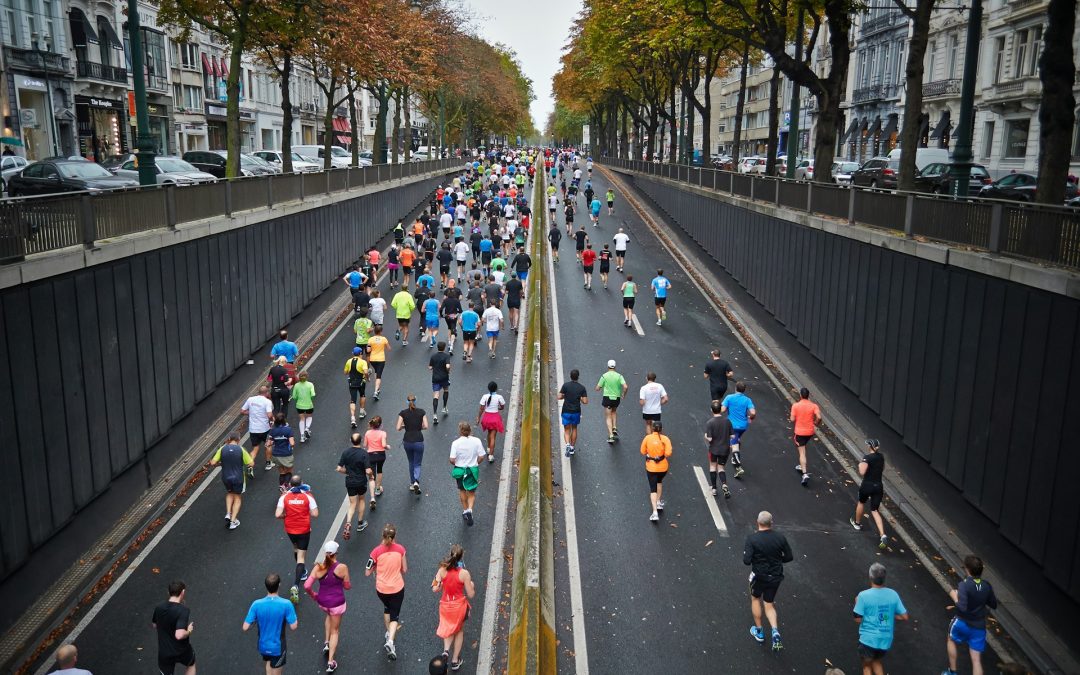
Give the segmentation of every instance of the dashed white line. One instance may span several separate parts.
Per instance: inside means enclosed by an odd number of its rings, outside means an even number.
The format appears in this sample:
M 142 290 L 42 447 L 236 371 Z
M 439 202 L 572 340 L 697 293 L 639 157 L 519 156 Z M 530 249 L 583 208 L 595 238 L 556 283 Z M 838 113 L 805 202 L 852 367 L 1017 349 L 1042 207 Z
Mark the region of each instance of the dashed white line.
M 639 336 L 644 337 L 645 334 L 635 312 L 632 316 L 632 324 L 634 329 Z
M 729 533 L 725 522 L 717 504 L 710 485 L 706 479 L 704 471 L 699 465 L 694 465 L 693 469 L 715 525 L 719 532 L 720 536 L 727 537 Z

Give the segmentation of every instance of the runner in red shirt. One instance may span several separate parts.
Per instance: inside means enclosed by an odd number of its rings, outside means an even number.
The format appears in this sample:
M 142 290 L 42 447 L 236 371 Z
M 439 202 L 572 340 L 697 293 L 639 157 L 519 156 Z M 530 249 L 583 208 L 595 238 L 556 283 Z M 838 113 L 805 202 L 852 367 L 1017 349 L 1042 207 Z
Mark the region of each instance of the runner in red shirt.
M 795 467 L 796 471 L 802 473 L 801 483 L 804 487 L 808 486 L 809 478 L 806 450 L 808 444 L 815 434 L 815 425 L 821 421 L 821 416 L 819 406 L 809 400 L 810 393 L 808 389 L 804 387 L 800 391 L 800 400 L 792 405 L 789 420 L 794 423 L 794 441 L 798 451 L 800 463 Z
M 587 243 L 585 249 L 581 254 L 584 277 L 584 288 L 591 291 L 592 285 L 591 285 L 594 266 L 595 261 L 597 257 L 596 251 L 593 250 L 591 243 Z
M 290 591 L 290 598 L 294 604 L 299 604 L 299 589 L 302 582 L 308 578 L 308 572 L 305 565 L 305 558 L 311 535 L 311 518 L 319 515 L 316 501 L 310 493 L 310 487 L 303 483 L 299 474 L 293 474 L 290 483 L 290 489 L 281 495 L 276 506 L 276 518 L 283 519 L 285 531 L 293 545 L 296 565 L 293 585 Z

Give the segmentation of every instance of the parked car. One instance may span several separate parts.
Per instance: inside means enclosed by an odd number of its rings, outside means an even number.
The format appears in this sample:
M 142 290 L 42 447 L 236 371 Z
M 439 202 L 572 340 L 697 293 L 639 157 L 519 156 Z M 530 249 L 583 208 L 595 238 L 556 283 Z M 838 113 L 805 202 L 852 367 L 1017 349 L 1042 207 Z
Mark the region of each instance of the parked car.
M 813 180 L 815 159 L 803 159 L 796 164 L 794 179 L 798 180 Z
M 930 164 L 935 163 L 949 164 L 950 160 L 950 155 L 949 150 L 940 148 L 917 148 L 915 164 L 917 169 L 922 169 Z M 902 151 L 899 147 L 889 152 L 888 159 L 899 161 Z
M 221 150 L 211 151 L 190 151 L 184 154 L 182 159 L 191 164 L 198 170 L 208 173 L 218 178 L 225 178 L 227 151 Z M 251 156 L 241 153 L 240 158 L 240 176 L 266 175 L 272 174 L 276 171 L 264 162 L 255 159 Z
M 756 163 L 759 158 L 756 156 L 747 156 L 749 157 L 744 157 L 739 161 L 738 168 L 738 173 L 745 174 L 751 173 L 751 167 Z
M 899 159 L 892 160 L 885 156 L 880 156 L 868 160 L 857 170 L 851 174 L 851 181 L 853 185 L 873 188 L 896 189 L 899 170 Z
M 977 195 L 982 197 L 1012 200 L 1026 202 L 1034 202 L 1038 179 L 1035 175 L 1027 173 L 1011 173 L 988 185 L 983 186 Z M 1065 196 L 1067 202 L 1078 195 L 1077 183 L 1067 182 Z
M 830 174 L 837 185 L 846 187 L 851 185 L 851 175 L 861 167 L 856 161 L 837 160 L 832 163 Z
M 28 161 L 23 157 L 15 155 L 8 155 L 0 158 L 0 192 L 5 192 L 7 180 L 12 176 L 22 171 L 28 165 Z
M 312 161 L 294 151 L 290 154 L 292 161 L 292 167 L 294 172 L 310 172 L 321 171 L 322 165 Z M 283 153 L 280 151 L 268 150 L 253 152 L 253 156 L 261 159 L 271 164 L 279 167 L 283 167 Z
M 96 163 L 81 159 L 73 160 L 60 157 L 53 157 L 40 160 L 28 165 L 21 173 L 12 175 L 7 185 L 9 196 L 30 196 L 55 193 L 82 191 L 98 191 L 139 186 L 138 181 L 114 175 Z
M 951 164 L 935 162 L 927 165 L 917 172 L 915 179 L 916 190 L 938 194 L 950 194 L 952 189 L 952 176 L 950 172 Z M 985 167 L 974 163 L 971 167 L 971 177 L 968 192 L 973 193 L 985 185 L 991 184 L 992 180 L 989 173 Z
M 1077 196 L 1067 200 L 1066 205 L 1073 207 L 1080 208 L 1080 196 Z
M 412 153 L 410 157 L 411 161 L 416 162 L 428 161 L 430 158 L 426 152 L 417 151 L 417 152 Z
M 159 156 L 154 159 L 157 176 L 157 183 L 164 185 L 189 185 L 207 182 L 213 182 L 217 179 L 212 174 L 198 170 L 195 166 L 177 157 L 167 156 Z M 115 170 L 115 175 L 132 179 L 138 181 L 140 176 L 134 157 Z
M 321 145 L 297 145 L 292 147 L 293 151 L 296 152 L 309 160 L 317 163 L 320 167 L 324 166 L 324 159 L 325 147 Z M 331 156 L 331 168 L 345 168 L 351 166 L 352 162 L 352 157 L 349 151 L 339 146 L 331 146 L 330 150 Z M 361 160 L 360 166 L 364 165 Z
M 767 166 L 767 158 L 763 157 L 756 157 L 749 166 L 747 173 L 759 175 L 765 175 Z

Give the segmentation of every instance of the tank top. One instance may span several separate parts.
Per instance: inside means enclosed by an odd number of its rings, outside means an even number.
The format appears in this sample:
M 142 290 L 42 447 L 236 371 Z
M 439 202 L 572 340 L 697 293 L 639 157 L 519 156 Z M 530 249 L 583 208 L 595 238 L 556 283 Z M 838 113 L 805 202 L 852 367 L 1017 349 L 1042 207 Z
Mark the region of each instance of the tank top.
M 457 600 L 463 597 L 464 593 L 464 586 L 459 577 L 461 568 L 455 567 L 449 568 L 442 581 L 442 601 L 449 601 Z
M 633 298 L 636 293 L 636 282 L 629 281 L 625 283 L 625 287 L 623 293 L 623 298 Z
M 323 577 L 319 581 L 319 589 L 316 595 L 318 604 L 323 607 L 330 608 L 337 607 L 345 603 L 343 580 L 335 575 L 335 570 L 339 563 L 334 562 Z

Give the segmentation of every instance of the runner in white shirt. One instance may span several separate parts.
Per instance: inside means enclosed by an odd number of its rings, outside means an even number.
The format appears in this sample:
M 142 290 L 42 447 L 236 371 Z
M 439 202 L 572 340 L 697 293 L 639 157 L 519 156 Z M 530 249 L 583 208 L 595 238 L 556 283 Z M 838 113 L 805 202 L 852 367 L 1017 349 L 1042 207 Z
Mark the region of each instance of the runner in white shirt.
M 550 219 L 552 223 L 555 223 L 556 212 L 558 205 L 558 198 L 555 194 L 548 196 L 548 204 Z
M 450 463 L 454 468 L 452 473 L 457 483 L 459 491 L 459 498 L 463 509 L 462 518 L 469 527 L 473 524 L 473 510 L 475 499 L 475 491 L 478 485 L 479 469 L 479 462 L 485 455 L 483 444 L 479 438 L 471 435 L 472 428 L 468 423 L 463 421 L 458 424 L 459 437 L 452 442 L 450 452 Z
M 630 237 L 625 232 L 623 228 L 620 228 L 613 238 L 615 246 L 616 265 L 616 269 L 620 272 L 624 271 L 625 257 L 627 247 Z
M 377 288 L 372 290 L 372 296 L 369 301 L 369 317 L 374 325 L 382 325 L 384 322 L 385 310 L 387 306 L 387 301 L 381 297 L 381 292 Z
M 574 171 L 574 175 L 573 173 L 575 179 L 580 179 L 582 175 L 582 172 L 580 168 L 576 168 Z
M 469 257 L 471 253 L 471 245 L 467 242 L 463 240 L 458 242 L 454 246 L 454 254 L 457 264 L 457 278 L 460 283 L 465 272 L 465 268 Z
M 248 428 L 251 445 L 251 455 L 254 460 L 257 456 L 259 446 L 263 446 L 267 463 L 266 470 L 270 470 L 274 466 L 271 459 L 271 447 L 266 441 L 274 416 L 273 404 L 269 396 L 269 386 L 263 385 L 258 389 L 258 394 L 247 399 L 242 407 L 242 412 L 248 414 Z M 248 474 L 253 477 L 253 467 L 248 469 Z
M 477 423 L 487 435 L 487 447 L 488 463 L 494 463 L 494 451 L 498 433 L 505 433 L 505 428 L 501 412 L 506 407 L 506 401 L 498 392 L 498 384 L 493 381 L 488 383 L 488 393 L 481 397 L 478 410 Z
M 453 221 L 453 215 L 448 211 L 444 211 L 440 217 L 440 226 L 443 231 L 447 232 L 451 229 Z
M 646 384 L 639 389 L 639 403 L 642 408 L 642 417 L 644 421 L 646 435 L 652 432 L 652 422 L 661 420 L 662 405 L 667 403 L 669 398 L 665 388 L 660 384 L 656 382 L 656 374 L 648 371 Z
M 466 220 L 468 213 L 468 207 L 460 200 L 456 208 L 456 217 L 458 221 L 463 222 Z
M 485 310 L 481 317 L 485 325 L 485 329 L 488 340 L 489 356 L 492 359 L 496 358 L 496 351 L 497 342 L 503 323 L 503 316 L 501 310 L 497 307 L 492 305 Z

